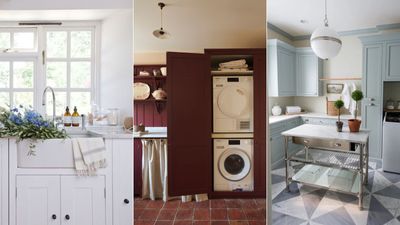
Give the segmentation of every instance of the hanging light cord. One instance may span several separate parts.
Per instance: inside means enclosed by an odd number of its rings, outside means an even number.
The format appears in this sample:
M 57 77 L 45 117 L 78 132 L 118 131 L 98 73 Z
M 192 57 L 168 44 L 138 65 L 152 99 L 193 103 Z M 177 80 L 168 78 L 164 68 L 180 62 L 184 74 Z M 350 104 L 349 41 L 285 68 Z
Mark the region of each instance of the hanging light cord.
M 327 10 L 327 0 L 325 0 L 325 14 L 324 23 L 326 27 L 330 26 L 328 25 Z
M 163 30 L 163 9 L 161 6 L 161 13 L 160 11 L 161 17 L 160 19 L 161 23 L 161 30 Z

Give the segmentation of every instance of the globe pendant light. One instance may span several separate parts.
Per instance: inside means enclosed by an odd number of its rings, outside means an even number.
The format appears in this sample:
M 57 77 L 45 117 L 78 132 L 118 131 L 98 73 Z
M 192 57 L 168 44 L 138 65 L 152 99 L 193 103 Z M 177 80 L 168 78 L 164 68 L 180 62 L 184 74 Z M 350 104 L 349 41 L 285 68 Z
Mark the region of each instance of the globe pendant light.
M 315 54 L 320 58 L 324 59 L 328 59 L 336 56 L 339 52 L 341 48 L 342 44 L 342 42 L 337 32 L 332 29 L 330 29 L 328 25 L 327 12 L 327 0 L 325 0 L 325 13 L 324 26 L 316 29 L 312 34 L 310 39 L 311 45 L 312 48 Z
M 161 13 L 161 25 L 160 29 L 157 29 L 153 31 L 153 35 L 158 38 L 161 39 L 166 39 L 170 37 L 170 36 L 169 32 L 165 31 L 163 28 L 163 13 L 162 11 L 165 6 L 165 5 L 163 2 L 159 2 L 158 5 L 160 7 Z

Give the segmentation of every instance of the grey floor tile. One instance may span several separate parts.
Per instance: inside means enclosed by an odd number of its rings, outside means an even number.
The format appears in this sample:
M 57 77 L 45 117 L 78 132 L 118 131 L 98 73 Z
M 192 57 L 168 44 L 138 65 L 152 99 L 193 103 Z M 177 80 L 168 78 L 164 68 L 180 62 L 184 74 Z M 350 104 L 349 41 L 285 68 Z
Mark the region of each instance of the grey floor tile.
M 316 218 L 312 220 L 318 223 L 330 225 L 356 225 L 354 221 L 352 219 L 347 211 L 344 207 L 340 207 L 340 208 L 325 214 L 317 218 Z
M 367 225 L 382 225 L 388 222 L 394 218 L 394 217 L 378 200 L 373 196 L 371 196 L 371 199 L 369 211 L 367 223 Z
M 275 225 L 298 225 L 303 223 L 307 221 L 293 216 L 288 215 L 274 211 L 272 213 L 272 224 Z

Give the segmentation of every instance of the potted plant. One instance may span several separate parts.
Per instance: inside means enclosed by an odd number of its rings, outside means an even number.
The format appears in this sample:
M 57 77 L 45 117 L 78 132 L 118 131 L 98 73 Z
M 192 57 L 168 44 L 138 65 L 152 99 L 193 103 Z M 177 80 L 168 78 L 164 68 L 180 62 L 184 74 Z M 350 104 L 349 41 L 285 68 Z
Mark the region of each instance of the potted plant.
M 355 118 L 353 119 L 349 119 L 348 122 L 349 128 L 351 133 L 352 132 L 359 132 L 360 127 L 361 123 L 361 121 L 357 119 L 358 109 L 358 102 L 364 98 L 362 91 L 358 90 L 356 90 L 352 92 L 351 96 L 354 101 L 356 101 Z
M 342 120 L 341 122 L 340 119 L 341 109 L 344 105 L 344 103 L 340 98 L 338 101 L 337 99 L 334 103 L 335 108 L 338 109 L 338 121 L 336 121 L 336 124 L 337 132 L 342 132 L 343 124 Z

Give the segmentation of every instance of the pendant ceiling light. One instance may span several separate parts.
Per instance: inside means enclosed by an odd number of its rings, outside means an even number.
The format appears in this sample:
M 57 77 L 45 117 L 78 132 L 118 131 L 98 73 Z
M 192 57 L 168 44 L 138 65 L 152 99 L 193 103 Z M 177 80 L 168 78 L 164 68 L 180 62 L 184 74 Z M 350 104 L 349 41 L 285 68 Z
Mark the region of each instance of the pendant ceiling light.
M 325 0 L 325 11 L 324 26 L 316 29 L 312 34 L 310 39 L 311 45 L 312 48 L 315 54 L 320 58 L 324 59 L 328 59 L 334 57 L 338 54 L 340 50 L 342 45 L 342 41 L 341 41 L 339 36 L 335 30 L 331 29 L 328 26 L 327 11 L 327 0 Z
M 162 2 L 159 2 L 158 5 L 160 7 L 161 15 L 161 28 L 153 31 L 153 35 L 158 38 L 161 39 L 166 39 L 170 37 L 170 34 L 166 31 L 163 29 L 163 9 L 165 6 L 166 5 Z

